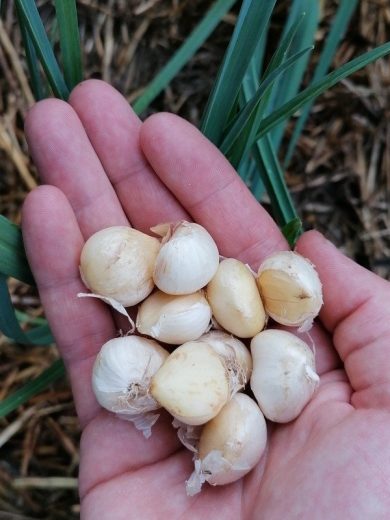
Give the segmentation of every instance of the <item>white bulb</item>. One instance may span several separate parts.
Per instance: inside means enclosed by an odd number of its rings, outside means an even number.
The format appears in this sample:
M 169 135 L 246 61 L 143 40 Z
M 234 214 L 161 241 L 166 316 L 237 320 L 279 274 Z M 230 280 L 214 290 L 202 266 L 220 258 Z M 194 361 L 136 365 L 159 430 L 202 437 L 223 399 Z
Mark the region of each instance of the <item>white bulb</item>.
M 282 251 L 269 256 L 259 267 L 257 282 L 266 311 L 276 322 L 289 326 L 300 326 L 300 330 L 305 331 L 310 329 L 314 318 L 318 315 L 323 302 L 322 293 L 322 286 L 316 270 L 309 260 L 292 251 Z
M 159 405 L 150 394 L 149 390 L 152 377 L 162 365 L 167 358 L 169 353 L 153 340 L 135 336 L 126 336 L 110 340 L 103 345 L 97 357 L 93 368 L 92 385 L 97 400 L 101 406 L 112 412 L 122 415 L 136 415 L 158 409 Z
M 186 484 L 187 494 L 192 496 L 200 491 L 202 484 L 206 481 L 212 485 L 224 485 L 235 481 L 241 478 L 254 468 L 260 460 L 266 447 L 267 435 L 266 423 L 264 417 L 256 403 L 245 394 L 237 393 L 221 410 L 218 415 L 204 426 L 200 435 L 198 453 L 195 463 L 195 470 Z
M 163 239 L 161 248 L 157 257 L 153 276 L 155 283 L 159 289 L 168 294 L 176 295 L 193 293 L 204 287 L 211 279 L 217 270 L 219 262 L 219 254 L 217 246 L 209 233 L 200 225 L 183 221 L 171 227 L 162 225 L 152 228 L 153 232 L 164 234 L 168 230 Z
M 155 400 L 177 419 L 185 424 L 194 425 L 204 424 L 217 414 L 230 397 L 230 382 L 229 373 L 223 359 L 206 342 L 192 341 L 184 344 L 173 351 L 152 379 L 151 388 L 151 394 Z
M 265 324 L 265 313 L 264 309 L 254 276 L 247 266 L 238 260 L 230 258 L 222 261 L 219 265 L 217 272 L 207 286 L 207 298 L 211 306 L 213 314 L 219 324 L 225 329 L 235 335 L 242 338 L 251 338 L 263 329 Z
M 148 335 L 156 339 L 170 344 L 179 345 L 189 341 L 198 339 L 208 328 L 211 318 L 211 309 L 202 291 L 187 295 L 168 295 L 160 291 L 157 291 L 144 300 L 138 310 L 136 325 L 138 331 L 142 334 Z
M 297 417 L 312 397 L 319 383 L 319 377 L 316 372 L 314 354 L 306 343 L 296 336 L 286 331 L 268 329 L 260 333 L 251 340 L 251 349 L 253 364 L 253 369 L 250 384 L 251 388 L 264 415 L 270 420 L 281 423 L 289 422 Z
M 152 276 L 155 262 L 160 245 L 158 240 L 132 228 L 124 226 L 115 226 L 98 231 L 88 239 L 83 248 L 80 259 L 80 273 L 83 281 L 90 290 L 98 295 L 114 299 L 125 307 L 137 304 L 153 291 L 154 284 Z

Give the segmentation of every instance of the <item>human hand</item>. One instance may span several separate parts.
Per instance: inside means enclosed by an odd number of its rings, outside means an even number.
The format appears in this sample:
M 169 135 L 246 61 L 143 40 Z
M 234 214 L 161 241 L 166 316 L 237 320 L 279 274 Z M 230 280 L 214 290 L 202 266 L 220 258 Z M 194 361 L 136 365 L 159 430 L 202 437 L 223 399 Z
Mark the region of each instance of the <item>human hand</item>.
M 141 124 L 127 103 L 113 88 L 97 80 L 85 81 L 74 90 L 68 103 L 52 99 L 40 102 L 27 114 L 26 133 L 30 149 L 44 185 L 28 195 L 23 210 L 23 231 L 26 250 L 57 345 L 66 364 L 83 433 L 81 443 L 79 481 L 82 519 L 104 520 L 172 518 L 261 519 L 384 519 L 390 516 L 390 446 L 388 440 L 390 428 L 390 285 L 345 257 L 316 231 L 303 234 L 296 249 L 315 264 L 325 290 L 321 320 L 310 332 L 316 346 L 317 371 L 321 376 L 320 388 L 298 419 L 286 425 L 269 425 L 268 449 L 259 466 L 239 482 L 219 487 L 204 486 L 199 496 L 187 498 L 184 484 L 192 470 L 192 454 L 180 446 L 168 415 L 161 417 L 148 440 L 130 424 L 99 408 L 91 389 L 91 369 L 101 345 L 118 334 L 110 310 L 95 299 L 78 300 L 76 294 L 84 289 L 78 271 L 80 251 L 85 240 L 95 231 L 109 226 L 130 224 L 146 233 L 156 223 L 191 218 L 208 228 L 224 256 L 238 258 L 257 268 L 264 257 L 288 246 L 277 227 L 253 197 L 220 152 L 190 124 L 173 115 L 157 114 Z

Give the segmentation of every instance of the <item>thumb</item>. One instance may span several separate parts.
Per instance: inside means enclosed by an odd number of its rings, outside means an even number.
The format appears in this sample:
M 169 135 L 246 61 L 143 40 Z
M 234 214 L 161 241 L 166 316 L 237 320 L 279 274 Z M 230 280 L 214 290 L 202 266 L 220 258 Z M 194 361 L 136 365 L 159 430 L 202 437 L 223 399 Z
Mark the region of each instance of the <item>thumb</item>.
M 343 363 L 354 392 L 352 396 L 352 404 L 357 407 L 390 407 L 390 283 L 355 263 L 344 255 L 318 232 L 311 231 L 304 234 L 298 242 L 296 251 L 311 260 L 316 267 L 323 285 L 324 303 L 320 318 L 324 325 L 333 336 L 334 345 Z

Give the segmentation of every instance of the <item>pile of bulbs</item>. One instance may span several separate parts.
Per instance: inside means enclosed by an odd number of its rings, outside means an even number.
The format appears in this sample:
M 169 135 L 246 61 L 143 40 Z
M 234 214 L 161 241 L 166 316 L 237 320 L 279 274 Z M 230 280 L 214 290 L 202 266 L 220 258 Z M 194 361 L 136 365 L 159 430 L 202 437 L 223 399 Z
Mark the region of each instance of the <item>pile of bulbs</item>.
M 139 304 L 135 324 L 138 333 L 112 339 L 103 345 L 94 365 L 92 381 L 94 393 L 101 406 L 123 418 L 131 420 L 148 438 L 159 415 L 157 410 L 163 406 L 173 417 L 173 423 L 183 444 L 194 453 L 194 470 L 186 484 L 187 493 L 191 496 L 199 492 L 205 481 L 213 485 L 223 485 L 237 480 L 247 473 L 259 462 L 266 447 L 267 432 L 265 419 L 281 423 L 289 422 L 297 417 L 312 397 L 319 383 L 313 352 L 305 342 L 289 332 L 273 329 L 264 330 L 268 317 L 281 324 L 308 331 L 322 304 L 321 284 L 312 263 L 292 251 L 278 252 L 267 258 L 256 273 L 240 261 L 232 258 L 221 259 L 216 244 L 208 232 L 200 225 L 183 221 L 175 224 L 162 224 L 150 230 L 162 239 L 154 238 L 129 227 L 119 226 L 101 230 L 89 238 L 81 252 L 80 271 L 83 282 L 92 292 L 89 296 L 100 298 L 125 314 L 125 308 Z M 256 400 L 242 392 L 248 383 Z M 250 339 L 250 351 L 244 343 L 244 339 Z

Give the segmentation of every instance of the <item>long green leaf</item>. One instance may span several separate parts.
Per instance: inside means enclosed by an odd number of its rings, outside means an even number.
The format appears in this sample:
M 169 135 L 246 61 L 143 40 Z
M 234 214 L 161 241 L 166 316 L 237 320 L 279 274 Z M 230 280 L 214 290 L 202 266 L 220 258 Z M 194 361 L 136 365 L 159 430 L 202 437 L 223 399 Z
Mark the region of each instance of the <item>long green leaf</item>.
M 20 228 L 1 215 L 0 216 L 0 273 L 6 276 L 11 276 L 30 285 L 34 284 L 34 279 L 28 264 L 23 244 L 22 234 Z
M 263 97 L 270 88 L 277 77 L 281 74 L 289 67 L 296 63 L 297 60 L 312 48 L 307 48 L 293 56 L 292 56 L 278 67 L 272 71 L 260 85 L 255 95 L 245 106 L 241 111 L 227 134 L 224 138 L 220 146 L 220 150 L 228 157 L 235 143 L 239 138 L 241 134 L 245 129 L 249 121 Z M 235 161 L 233 161 L 233 165 L 236 166 Z
M 62 62 L 65 80 L 70 91 L 72 89 L 83 80 L 80 39 L 78 27 L 77 12 L 75 0 L 55 0 L 56 17 L 57 19 L 60 38 L 60 43 Z
M 235 29 L 227 50 L 205 110 L 201 126 L 203 134 L 218 146 L 219 144 L 230 113 L 241 87 L 242 81 L 258 42 L 263 32 L 268 26 L 268 22 L 273 10 L 276 0 L 244 0 Z
M 62 360 L 60 359 L 54 362 L 49 368 L 45 370 L 35 379 L 26 384 L 21 388 L 9 396 L 0 403 L 0 417 L 4 417 L 16 409 L 21 405 L 25 403 L 30 399 L 44 390 L 54 382 L 65 376 L 65 368 Z
M 26 332 L 24 332 L 21 328 L 13 307 L 8 289 L 6 278 L 4 275 L 0 274 L 0 305 L 1 309 L 0 318 L 0 330 L 4 335 L 21 344 L 37 344 L 41 345 L 46 344 L 50 344 L 54 341 L 51 335 L 50 330 L 47 324 L 40 325 Z
M 25 26 L 21 20 L 20 8 L 16 4 L 16 10 L 20 27 L 23 44 L 25 51 L 27 64 L 29 72 L 29 76 L 31 86 L 35 99 L 38 101 L 47 97 L 47 89 L 39 68 L 39 63 L 33 43 Z
M 150 104 L 163 90 L 175 76 L 191 58 L 210 35 L 222 18 L 231 8 L 237 0 L 218 0 L 209 10 L 201 21 L 173 56 L 147 87 L 141 96 L 134 103 L 133 108 L 137 114 L 142 113 Z
M 250 117 L 245 123 L 240 122 L 240 134 L 234 145 L 233 149 L 229 155 L 229 159 L 239 171 L 241 162 L 250 150 L 249 142 L 252 142 L 270 99 L 275 85 L 280 77 L 289 66 L 293 65 L 307 52 L 312 49 L 310 47 L 297 53 L 296 56 L 290 56 L 286 64 L 287 54 L 295 35 L 303 18 L 303 15 L 290 28 L 272 57 L 262 78 L 262 82 L 267 82 L 272 76 L 273 80 L 273 88 L 268 88 L 262 93 L 256 107 L 253 111 Z M 258 72 L 253 57 L 244 78 L 242 88 L 242 95 L 241 106 L 249 102 L 256 94 L 258 82 Z
M 16 0 L 16 5 L 18 6 L 22 22 L 29 34 L 34 45 L 36 51 L 51 87 L 56 97 L 67 100 L 69 94 L 69 90 L 65 82 L 46 33 L 35 2 L 31 0 Z
M 292 115 L 309 101 L 315 98 L 345 78 L 376 60 L 390 53 L 390 42 L 388 42 L 372 50 L 367 52 L 344 65 L 340 67 L 312 85 L 308 87 L 288 102 L 283 105 L 274 112 L 262 120 L 260 128 L 256 135 L 255 140 L 261 138 L 279 123 Z
M 341 0 L 330 31 L 327 37 L 323 50 L 312 78 L 311 83 L 318 81 L 326 74 L 330 66 L 339 44 L 342 39 L 349 24 L 351 18 L 358 4 L 358 0 Z M 314 101 L 313 99 L 305 105 L 299 118 L 295 125 L 293 134 L 289 140 L 289 144 L 284 163 L 287 166 L 294 152 L 296 144 L 301 134 Z
M 291 44 L 289 52 L 289 55 L 295 54 L 301 49 L 314 45 L 316 32 L 318 27 L 319 19 L 319 2 L 311 0 L 293 0 L 287 22 L 285 28 L 284 34 L 288 33 L 289 29 L 302 19 L 302 13 L 305 13 Z M 270 112 L 272 112 L 297 94 L 300 88 L 303 77 L 307 69 L 309 58 L 308 53 L 297 65 L 289 69 L 280 77 L 273 90 L 275 96 L 270 105 Z M 277 153 L 284 132 L 285 122 L 283 122 L 274 128 L 271 134 L 274 149 Z
M 284 175 L 274 149 L 269 134 L 262 139 L 257 141 L 252 152 L 261 172 L 263 173 L 262 180 L 270 199 L 273 211 L 273 216 L 280 226 L 283 227 L 292 220 L 298 217 L 284 179 Z

